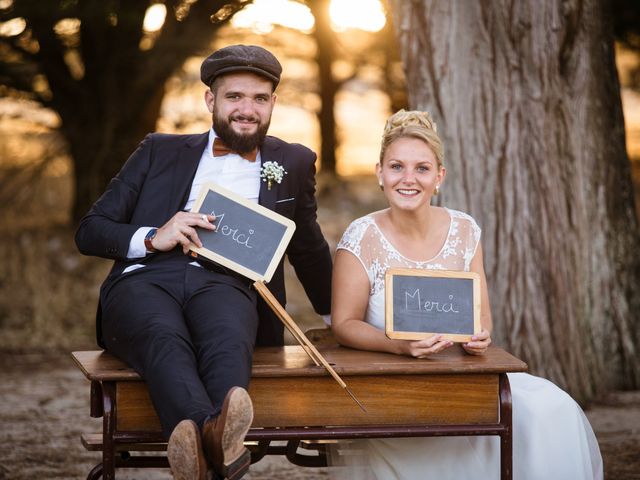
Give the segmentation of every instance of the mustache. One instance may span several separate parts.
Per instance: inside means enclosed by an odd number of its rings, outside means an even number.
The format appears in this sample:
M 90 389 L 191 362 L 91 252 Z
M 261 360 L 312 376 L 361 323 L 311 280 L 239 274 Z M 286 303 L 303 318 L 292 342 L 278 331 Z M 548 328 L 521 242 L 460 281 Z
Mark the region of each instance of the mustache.
M 249 116 L 238 114 L 237 115 L 233 115 L 229 117 L 230 122 L 231 121 L 246 121 L 254 123 L 259 123 L 260 119 L 257 117 L 253 116 Z
M 249 152 L 256 148 L 259 148 L 265 137 L 269 127 L 270 121 L 270 117 L 264 121 L 258 116 L 237 113 L 224 117 L 219 116 L 217 111 L 214 110 L 212 117 L 213 128 L 218 136 L 233 150 L 240 152 Z M 240 120 L 251 123 L 256 125 L 256 131 L 251 134 L 244 134 L 236 132 L 233 128 L 231 124 L 233 120 Z

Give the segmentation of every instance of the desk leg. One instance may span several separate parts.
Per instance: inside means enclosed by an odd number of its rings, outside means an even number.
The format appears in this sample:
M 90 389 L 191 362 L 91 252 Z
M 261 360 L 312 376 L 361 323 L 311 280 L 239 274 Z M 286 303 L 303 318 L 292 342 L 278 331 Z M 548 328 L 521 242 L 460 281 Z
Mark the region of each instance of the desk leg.
M 260 440 L 255 448 L 249 448 L 251 455 L 251 465 L 259 461 L 266 456 L 269 452 L 270 444 L 270 440 Z
M 91 381 L 90 394 L 90 416 L 93 418 L 101 418 L 103 415 L 103 402 L 102 387 L 100 381 Z
M 115 382 L 104 382 L 102 385 L 103 401 L 103 460 L 102 464 L 103 470 L 103 480 L 115 480 L 115 449 L 114 438 L 116 415 L 115 409 L 116 407 L 116 400 L 115 402 L 116 393 Z
M 87 477 L 87 480 L 97 480 L 101 478 L 103 472 L 102 467 L 102 463 L 95 465 L 94 467 L 89 473 Z
M 502 480 L 512 480 L 513 471 L 512 466 L 513 459 L 512 438 L 513 431 L 512 422 L 512 400 L 509 381 L 505 372 L 500 375 L 499 391 L 500 399 L 500 424 L 505 428 L 500 435 L 501 477 Z
M 303 455 L 296 453 L 300 444 L 300 440 L 290 440 L 287 442 L 286 453 L 286 457 L 290 463 L 303 467 L 325 467 L 328 465 L 325 450 L 318 450 L 318 455 Z

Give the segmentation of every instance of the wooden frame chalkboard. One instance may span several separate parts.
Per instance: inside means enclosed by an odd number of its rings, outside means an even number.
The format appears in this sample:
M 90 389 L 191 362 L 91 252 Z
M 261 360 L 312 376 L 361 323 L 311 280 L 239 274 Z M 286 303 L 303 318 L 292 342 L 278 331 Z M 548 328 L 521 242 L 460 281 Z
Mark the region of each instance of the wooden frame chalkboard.
M 474 272 L 411 269 L 403 268 L 392 268 L 387 270 L 385 277 L 385 329 L 387 337 L 395 339 L 420 340 L 436 334 L 442 334 L 443 338 L 456 342 L 469 342 L 472 335 L 481 332 L 480 317 L 480 276 Z
M 269 282 L 283 255 L 296 227 L 293 221 L 216 184 L 208 183 L 203 186 L 191 212 L 217 216 L 213 223 L 218 227 L 215 231 L 197 228 L 198 235 L 203 244 L 203 248 L 191 247 L 193 252 L 245 276 L 255 281 Z

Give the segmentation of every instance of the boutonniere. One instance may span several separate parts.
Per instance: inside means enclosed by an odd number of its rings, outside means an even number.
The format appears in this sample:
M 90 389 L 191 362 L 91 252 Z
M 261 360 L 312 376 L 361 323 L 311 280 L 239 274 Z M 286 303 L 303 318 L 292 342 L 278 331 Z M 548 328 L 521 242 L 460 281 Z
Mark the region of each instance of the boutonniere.
M 267 182 L 267 187 L 270 191 L 273 182 L 280 184 L 283 178 L 287 173 L 284 168 L 276 162 L 270 161 L 266 161 L 262 166 L 261 170 L 260 175 L 263 180 Z

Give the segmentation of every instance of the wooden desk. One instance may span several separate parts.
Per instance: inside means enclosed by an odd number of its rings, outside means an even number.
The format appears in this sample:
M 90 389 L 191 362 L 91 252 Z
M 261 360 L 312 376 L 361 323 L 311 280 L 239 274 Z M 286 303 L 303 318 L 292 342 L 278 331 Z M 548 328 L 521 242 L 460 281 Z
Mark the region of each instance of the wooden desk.
M 266 454 L 284 454 L 295 463 L 295 451 L 298 441 L 305 440 L 462 435 L 499 435 L 501 439 L 501 470 L 503 479 L 511 479 L 512 469 L 511 396 L 506 372 L 526 371 L 526 364 L 497 347 L 491 347 L 485 356 L 471 356 L 454 347 L 431 358 L 422 360 L 388 354 L 353 350 L 336 346 L 319 348 L 321 352 L 367 409 L 365 414 L 323 368 L 315 366 L 299 346 L 288 346 L 276 348 L 258 348 L 255 353 L 249 392 L 254 404 L 255 418 L 246 440 L 259 442 L 252 454 L 252 462 L 258 461 Z M 123 450 L 144 450 L 143 444 L 153 451 L 152 444 L 163 444 L 159 421 L 149 398 L 145 384 L 134 371 L 105 351 L 73 352 L 73 359 L 91 382 L 91 416 L 104 418 L 100 449 L 104 460 L 91 471 L 87 479 L 114 479 L 116 467 L 166 466 L 166 456 L 130 457 L 116 454 Z M 285 440 L 296 447 L 279 448 L 268 445 L 275 440 Z

